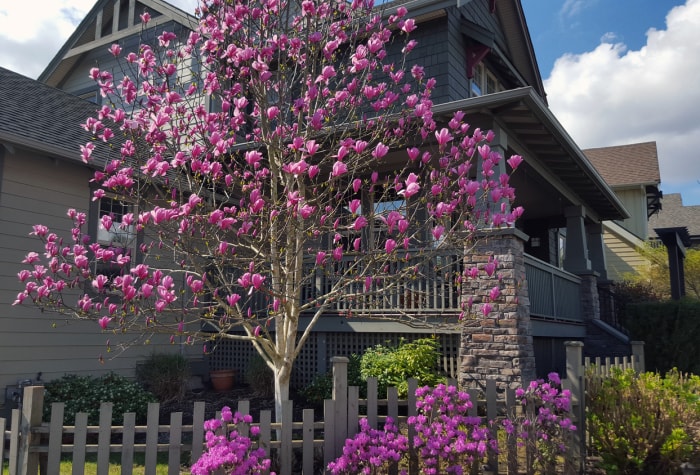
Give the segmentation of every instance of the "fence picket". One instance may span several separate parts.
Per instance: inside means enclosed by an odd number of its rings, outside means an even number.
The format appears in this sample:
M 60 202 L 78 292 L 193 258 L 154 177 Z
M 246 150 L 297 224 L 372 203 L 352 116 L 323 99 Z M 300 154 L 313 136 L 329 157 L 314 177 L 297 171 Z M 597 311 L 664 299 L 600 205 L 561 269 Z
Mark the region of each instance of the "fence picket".
M 203 451 L 204 435 L 204 430 L 203 426 L 205 419 L 205 405 L 204 401 L 198 401 L 194 403 L 193 418 L 192 446 L 190 463 L 193 463 L 200 458 Z
M 49 450 L 47 460 L 47 467 L 54 467 L 60 465 L 61 451 L 61 447 L 63 435 L 64 415 L 64 403 L 59 403 L 52 403 L 50 416 L 49 437 Z
M 182 435 L 182 420 L 183 416 L 182 412 L 178 412 L 174 413 L 171 413 L 169 435 L 168 466 L 168 475 L 179 475 L 180 472 L 179 467 L 181 450 L 180 450 Z
M 136 414 L 132 412 L 130 413 L 125 413 L 123 417 L 122 447 L 121 462 L 121 469 L 122 475 L 131 475 L 133 471 L 134 450 Z
M 113 404 L 110 402 L 102 402 L 100 406 L 98 438 L 97 469 L 97 475 L 108 475 L 109 469 L 109 453 L 111 438 L 112 414 Z
M 517 436 L 515 432 L 506 435 L 506 455 L 507 473 L 510 475 L 518 474 Z M 521 411 L 521 406 L 518 405 L 515 394 L 515 390 L 508 388 L 505 393 L 505 396 L 507 412 L 512 417 L 517 417 Z
M 353 438 L 358 431 L 359 427 L 359 387 L 353 386 L 348 388 L 348 413 L 347 417 L 348 423 L 347 438 Z
M 371 428 L 378 429 L 378 379 L 373 377 L 367 379 L 367 408 L 366 406 L 368 423 Z
M 398 424 L 398 389 L 394 387 L 388 387 L 387 390 L 387 415 L 392 418 L 395 424 Z
M 271 456 L 270 455 L 271 447 L 271 426 L 272 414 L 270 410 L 265 410 L 260 412 L 259 421 L 260 419 L 260 438 L 259 436 L 260 445 L 264 450 L 267 457 Z
M 88 421 L 88 413 L 77 413 L 75 417 L 75 427 L 73 447 L 72 470 L 72 475 L 79 475 L 84 474 L 86 451 L 87 425 Z
M 325 400 L 324 403 L 324 468 L 329 463 L 335 459 L 335 439 L 333 435 L 336 429 L 334 416 L 335 412 L 335 402 L 332 400 Z
M 280 475 L 291 475 L 292 471 L 292 461 L 293 417 L 293 401 L 287 400 L 282 402 L 282 416 L 281 420 L 282 424 L 281 430 L 280 451 L 279 459 L 280 461 Z
M 314 441 L 315 437 L 314 422 L 314 409 L 304 409 L 303 412 L 302 445 L 303 455 L 303 473 L 308 474 L 313 474 L 314 456 Z
M 19 466 L 18 465 L 19 458 L 20 422 L 21 418 L 19 409 L 13 409 L 11 422 L 9 460 L 9 475 L 18 475 Z
M 5 459 L 5 452 L 4 448 L 5 446 L 5 442 L 4 444 L 6 434 L 5 433 L 6 423 L 6 419 L 1 417 L 0 418 L 0 430 L 2 434 L 2 439 L 1 437 L 2 442 L 0 445 L 0 467 L 4 467 Z
M 147 411 L 146 449 L 145 458 L 145 465 L 144 469 L 145 475 L 156 475 L 158 438 L 159 434 L 159 403 L 149 403 Z

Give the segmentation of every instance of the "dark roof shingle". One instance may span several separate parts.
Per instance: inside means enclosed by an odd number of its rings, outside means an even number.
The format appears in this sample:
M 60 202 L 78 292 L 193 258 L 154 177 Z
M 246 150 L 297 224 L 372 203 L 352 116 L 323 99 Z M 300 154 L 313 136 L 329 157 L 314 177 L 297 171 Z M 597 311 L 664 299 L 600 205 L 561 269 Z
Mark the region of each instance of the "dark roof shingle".
M 6 142 L 45 153 L 51 156 L 80 161 L 80 147 L 90 140 L 91 135 L 79 126 L 90 116 L 94 116 L 98 108 L 96 104 L 84 100 L 4 68 L 0 67 L 0 142 Z
M 649 236 L 656 236 L 654 229 L 659 228 L 686 227 L 690 236 L 696 239 L 700 238 L 700 205 L 683 206 L 681 194 L 676 193 L 672 194 L 664 195 L 662 202 L 662 210 L 649 218 Z
M 612 187 L 616 187 L 629 185 L 650 184 L 659 185 L 660 177 L 656 142 L 646 142 L 626 145 L 586 149 L 582 151 L 607 183 Z

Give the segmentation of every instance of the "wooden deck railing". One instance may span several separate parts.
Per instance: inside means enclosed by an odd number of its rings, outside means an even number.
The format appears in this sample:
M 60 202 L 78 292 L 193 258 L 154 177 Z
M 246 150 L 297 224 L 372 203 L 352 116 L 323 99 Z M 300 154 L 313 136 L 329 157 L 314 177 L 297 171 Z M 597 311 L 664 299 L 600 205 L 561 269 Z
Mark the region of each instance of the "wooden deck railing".
M 580 322 L 583 321 L 581 306 L 580 291 L 581 279 L 575 275 L 558 268 L 529 255 L 525 255 L 526 278 L 527 280 L 530 305 L 530 315 L 538 317 L 553 318 Z
M 418 314 L 442 314 L 446 312 L 458 312 L 460 308 L 460 296 L 458 288 L 455 283 L 463 268 L 463 253 L 450 249 L 436 252 L 428 257 L 418 251 L 411 251 L 407 253 L 408 258 L 389 263 L 384 272 L 394 275 L 405 274 L 405 277 L 393 280 L 386 285 L 379 280 L 375 279 L 368 290 L 364 279 L 349 281 L 341 291 L 346 297 L 331 303 L 326 312 L 343 314 L 350 312 L 357 314 L 389 314 L 405 311 Z M 302 290 L 302 302 L 307 302 L 329 292 L 337 283 L 339 278 L 346 279 L 351 266 L 359 265 L 351 254 L 344 256 L 332 272 L 316 267 L 313 261 L 306 262 L 306 274 L 315 276 Z M 352 271 L 356 274 L 362 274 L 364 269 L 358 268 Z

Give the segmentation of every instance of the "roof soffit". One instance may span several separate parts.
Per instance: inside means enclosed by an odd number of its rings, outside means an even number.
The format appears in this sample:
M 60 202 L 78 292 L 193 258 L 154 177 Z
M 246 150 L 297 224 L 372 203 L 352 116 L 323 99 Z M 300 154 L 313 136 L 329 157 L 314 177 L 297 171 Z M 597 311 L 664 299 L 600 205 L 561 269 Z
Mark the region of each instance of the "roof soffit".
M 502 125 L 533 157 L 562 182 L 582 201 L 598 214 L 601 220 L 624 219 L 630 216 L 609 185 L 605 182 L 531 86 L 437 105 L 433 108 L 435 115 L 449 115 L 455 111 L 462 110 L 469 114 L 479 114 L 491 117 Z

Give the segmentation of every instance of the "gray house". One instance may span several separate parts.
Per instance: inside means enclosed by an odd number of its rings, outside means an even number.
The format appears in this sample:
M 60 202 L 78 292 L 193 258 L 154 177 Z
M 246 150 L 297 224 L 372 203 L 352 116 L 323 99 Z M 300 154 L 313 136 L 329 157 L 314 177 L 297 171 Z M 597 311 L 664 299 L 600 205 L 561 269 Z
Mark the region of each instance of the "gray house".
M 30 250 L 38 250 L 35 238 L 28 238 L 34 224 L 45 224 L 60 236 L 69 237 L 72 224 L 66 212 L 70 207 L 90 215 L 90 229 L 97 230 L 97 220 L 94 213 L 98 203 L 91 200 L 90 180 L 95 172 L 81 161 L 79 147 L 85 143 L 86 135 L 79 125 L 95 112 L 95 104 L 0 67 L 0 230 L 0 283 L 0 415 L 13 406 L 12 396 L 18 385 L 53 379 L 67 374 L 100 374 L 110 371 L 132 376 L 136 363 L 154 351 L 170 351 L 172 345 L 160 346 L 167 339 L 152 338 L 152 345 L 136 345 L 134 349 L 123 354 L 115 335 L 102 332 L 96 322 L 71 319 L 57 314 L 47 315 L 30 305 L 11 305 L 22 288 L 18 280 L 18 272 L 27 267 L 21 263 Z M 106 343 L 111 337 L 111 353 Z
M 494 306 L 494 314 L 486 318 L 476 317 L 458 325 L 457 320 L 463 299 L 481 300 L 494 283 L 483 280 L 459 293 L 435 275 L 426 275 L 406 292 L 418 290 L 428 298 L 406 298 L 407 292 L 371 310 L 384 319 L 347 318 L 347 309 L 340 303 L 327 312 L 296 362 L 296 383 L 306 383 L 314 374 L 327 370 L 329 357 L 359 352 L 370 345 L 437 334 L 441 340 L 445 367 L 468 385 L 488 374 L 499 378 L 502 385 L 517 384 L 553 369 L 563 370 L 563 341 L 586 339 L 591 322 L 599 320 L 598 279 L 606 275 L 602 222 L 628 218 L 627 210 L 547 107 L 545 94 L 520 1 L 466 0 L 418 0 L 381 5 L 389 10 L 402 3 L 419 23 L 412 60 L 425 66 L 427 76 L 436 77 L 438 84 L 433 94 L 436 117 L 449 117 L 455 110 L 465 110 L 473 126 L 494 130 L 496 137 L 492 145 L 506 156 L 519 153 L 525 160 L 511 181 L 517 192 L 517 205 L 527 210 L 514 229 L 486 231 L 477 249 L 455 249 L 452 255 L 439 257 L 459 267 L 494 256 L 501 264 L 505 301 Z M 107 48 L 117 41 L 127 49 L 136 43 L 141 30 L 138 16 L 145 7 L 159 23 L 158 30 L 175 27 L 184 33 L 193 23 L 193 18 L 159 0 L 100 0 L 39 78 L 44 83 L 85 98 L 99 100 L 95 86 L 87 82 L 87 71 L 97 65 L 108 70 L 113 60 Z M 385 319 L 398 309 L 454 320 L 451 328 L 412 327 Z M 216 365 L 244 368 L 250 356 L 250 346 L 226 341 L 213 357 Z M 90 173 L 78 164 L 66 182 L 54 180 L 56 188 L 86 189 L 75 196 L 76 206 L 88 207 L 87 177 Z M 27 208 L 21 214 L 28 223 L 34 223 Z M 16 282 L 10 274 L 6 288 L 15 288 Z M 66 204 L 60 203 L 56 215 L 62 214 Z M 28 327 L 24 341 L 34 337 Z

